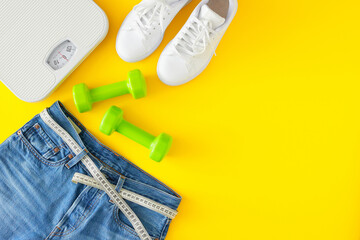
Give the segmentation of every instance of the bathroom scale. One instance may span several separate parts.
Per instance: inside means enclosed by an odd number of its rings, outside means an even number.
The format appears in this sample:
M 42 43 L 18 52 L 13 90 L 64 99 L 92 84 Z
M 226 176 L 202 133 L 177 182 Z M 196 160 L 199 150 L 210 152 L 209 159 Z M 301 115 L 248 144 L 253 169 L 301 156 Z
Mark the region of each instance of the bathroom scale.
M 19 98 L 27 102 L 37 102 L 49 96 L 98 45 L 105 37 L 108 31 L 108 19 L 102 9 L 91 0 L 0 0 L 0 80 Z

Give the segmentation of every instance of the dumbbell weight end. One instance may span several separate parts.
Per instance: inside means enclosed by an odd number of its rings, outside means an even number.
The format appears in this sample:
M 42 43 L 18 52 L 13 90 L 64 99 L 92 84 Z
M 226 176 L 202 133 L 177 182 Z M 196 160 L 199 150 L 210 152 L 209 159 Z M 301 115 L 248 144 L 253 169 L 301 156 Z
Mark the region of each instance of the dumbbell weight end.
M 86 84 L 82 83 L 80 84 L 78 84 L 73 87 L 73 96 L 76 108 L 77 108 L 80 113 L 86 112 L 91 110 L 92 108 L 92 100 L 90 95 L 90 91 Z
M 172 137 L 169 135 L 165 133 L 161 133 L 158 137 L 156 137 L 154 141 L 152 143 L 150 149 L 151 150 L 150 157 L 153 160 L 157 162 L 160 162 L 166 155 L 169 151 L 171 147 L 172 143 Z

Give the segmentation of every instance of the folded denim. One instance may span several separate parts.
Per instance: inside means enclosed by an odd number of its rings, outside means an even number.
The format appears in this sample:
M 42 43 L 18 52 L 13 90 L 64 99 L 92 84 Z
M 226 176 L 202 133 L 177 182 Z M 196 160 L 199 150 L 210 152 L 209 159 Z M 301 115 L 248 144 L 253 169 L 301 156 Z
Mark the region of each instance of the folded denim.
M 44 123 L 40 116 L 36 116 L 0 145 L 0 219 L 2 223 L 0 227 L 0 239 L 7 239 L 135 239 L 139 239 L 131 224 L 122 212 L 112 203 L 107 195 L 100 189 L 70 182 L 75 172 L 90 175 L 87 169 L 61 138 L 57 133 Z M 47 110 L 50 115 L 80 146 L 112 184 L 116 186 L 117 191 L 124 189 L 145 197 L 170 208 L 176 211 L 182 198 L 168 187 L 101 143 L 72 115 L 68 112 L 60 102 L 57 102 Z M 138 217 L 151 237 L 155 239 L 165 239 L 171 219 L 157 212 L 135 203 L 129 201 L 128 204 Z

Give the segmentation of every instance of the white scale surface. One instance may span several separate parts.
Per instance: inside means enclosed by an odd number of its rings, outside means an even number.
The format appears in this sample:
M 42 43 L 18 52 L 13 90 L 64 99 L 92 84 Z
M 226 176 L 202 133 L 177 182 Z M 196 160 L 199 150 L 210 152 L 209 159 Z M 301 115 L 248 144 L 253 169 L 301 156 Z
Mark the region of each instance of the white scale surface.
M 55 89 L 86 57 L 105 37 L 108 31 L 108 20 L 104 12 L 91 0 L 0 0 L 0 79 L 16 96 L 25 101 L 30 102 L 40 101 L 50 95 Z

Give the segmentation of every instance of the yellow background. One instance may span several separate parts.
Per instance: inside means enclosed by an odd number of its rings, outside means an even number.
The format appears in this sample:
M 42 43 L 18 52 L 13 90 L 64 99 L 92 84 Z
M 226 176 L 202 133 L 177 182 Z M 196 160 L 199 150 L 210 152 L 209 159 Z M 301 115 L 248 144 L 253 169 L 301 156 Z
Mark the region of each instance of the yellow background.
M 4 140 L 44 108 L 59 100 L 103 142 L 169 185 L 183 196 L 180 213 L 172 223 L 167 240 L 190 239 L 292 240 L 354 240 L 360 238 L 360 139 L 359 6 L 358 0 L 302 0 L 298 1 L 278 0 L 240 0 L 236 17 L 222 40 L 210 65 L 198 78 L 187 84 L 176 87 L 169 87 L 160 82 L 156 75 L 156 64 L 162 50 L 178 31 L 199 1 L 195 0 L 183 9 L 169 27 L 158 50 L 147 59 L 137 63 L 126 63 L 117 56 L 115 49 L 116 35 L 123 19 L 138 1 L 112 0 L 95 0 L 109 17 L 110 25 L 109 34 L 103 42 L 49 98 L 39 103 L 26 103 L 19 100 L 4 86 L 0 84 L 0 104 L 1 110 L 0 141 Z M 154 134 L 164 131 L 175 137 L 173 147 L 166 159 L 159 164 L 148 158 L 148 150 L 118 134 L 108 137 L 100 133 L 98 129 L 102 116 L 112 104 L 123 108 L 127 120 Z M 80 114 L 76 111 L 72 98 L 72 86 L 85 81 L 91 88 L 125 79 L 127 72 L 135 68 L 140 68 L 148 78 L 148 97 L 135 101 L 129 95 L 95 104 L 92 112 Z

